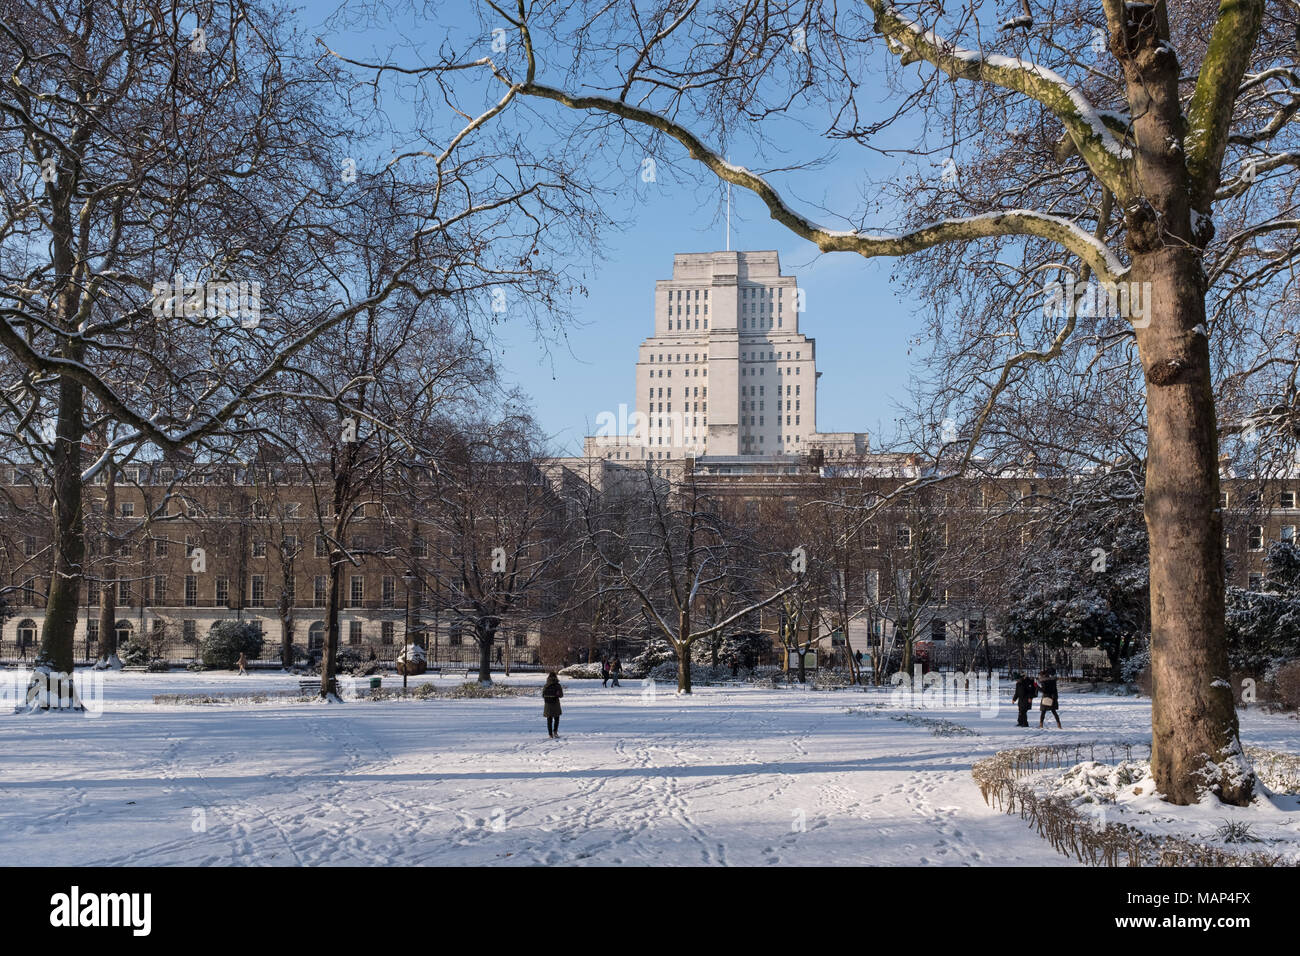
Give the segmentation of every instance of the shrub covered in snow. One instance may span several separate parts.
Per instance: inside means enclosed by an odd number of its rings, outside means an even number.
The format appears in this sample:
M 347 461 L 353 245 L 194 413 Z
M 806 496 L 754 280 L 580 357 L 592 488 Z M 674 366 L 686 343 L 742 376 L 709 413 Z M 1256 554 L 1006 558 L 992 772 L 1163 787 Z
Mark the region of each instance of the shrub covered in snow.
M 409 659 L 412 663 L 422 663 L 426 662 L 426 654 L 423 648 L 416 644 L 405 645 L 402 650 L 398 652 L 396 659 L 396 663 L 402 663 Z
M 216 622 L 201 643 L 201 660 L 205 669 L 230 669 L 235 666 L 242 652 L 250 660 L 260 656 L 264 640 L 261 630 L 249 621 L 227 621 Z
M 1128 657 L 1121 665 L 1121 678 L 1127 682 L 1134 682 L 1138 681 L 1142 671 L 1150 667 L 1150 654 L 1149 649 L 1144 649 Z
M 1279 704 L 1285 709 L 1290 710 L 1300 709 L 1300 661 L 1292 661 L 1278 667 L 1271 678 Z
M 730 665 L 714 667 L 704 664 L 693 664 L 691 668 L 691 679 L 692 685 L 702 685 L 713 684 L 738 679 L 732 676 Z M 678 664 L 676 660 L 670 660 L 660 664 L 653 669 L 649 676 L 658 681 L 662 681 L 676 683 L 678 679 Z
M 602 678 L 601 663 L 597 662 L 579 663 L 568 666 L 557 672 L 560 677 L 574 679 L 598 679 Z
M 650 674 L 658 667 L 665 662 L 671 661 L 676 668 L 676 653 L 664 638 L 652 638 L 647 644 L 644 650 L 625 666 L 628 676 L 641 677 Z
M 144 644 L 132 641 L 122 641 L 118 647 L 118 657 L 124 666 L 138 667 L 148 665 L 150 658 L 149 648 Z

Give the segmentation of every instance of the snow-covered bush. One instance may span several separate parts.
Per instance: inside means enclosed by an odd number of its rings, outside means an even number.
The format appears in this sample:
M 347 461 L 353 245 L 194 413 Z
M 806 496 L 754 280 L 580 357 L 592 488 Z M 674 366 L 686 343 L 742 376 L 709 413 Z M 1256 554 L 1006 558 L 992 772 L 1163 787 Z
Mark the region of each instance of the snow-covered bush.
M 1291 710 L 1300 709 L 1300 661 L 1291 661 L 1277 668 L 1272 680 L 1273 685 L 1279 702 L 1284 709 Z
M 652 673 L 659 666 L 665 662 L 670 661 L 676 666 L 676 653 L 666 640 L 662 638 L 652 638 L 647 644 L 644 650 L 634 658 L 630 663 L 625 665 L 625 670 L 628 676 L 635 677 L 642 677 Z
M 587 663 L 579 663 L 568 666 L 557 672 L 559 677 L 574 679 L 598 679 L 602 677 L 601 665 L 599 661 Z
M 1150 654 L 1149 649 L 1144 649 L 1133 654 L 1121 663 L 1121 678 L 1127 682 L 1137 682 L 1143 671 L 1150 667 Z
M 122 641 L 118 647 L 118 657 L 123 665 L 135 667 L 145 666 L 149 663 L 150 655 L 148 647 L 141 643 L 130 641 Z
M 834 688 L 852 686 L 852 679 L 850 673 L 846 670 L 831 668 L 826 668 L 817 670 L 812 680 L 815 687 L 827 687 Z
M 410 644 L 405 646 L 397 655 L 395 661 L 400 664 L 409 659 L 413 663 L 424 663 L 427 659 L 424 649 L 417 644 Z
M 730 666 L 720 666 L 716 668 L 702 664 L 693 664 L 691 668 L 691 679 L 692 685 L 701 685 L 710 684 L 733 680 Z M 655 680 L 676 683 L 678 679 L 678 664 L 676 660 L 662 662 L 651 671 L 650 676 Z
M 235 666 L 241 653 L 251 660 L 260 655 L 264 640 L 262 631 L 249 621 L 227 621 L 216 622 L 201 643 L 201 659 L 205 669 L 230 669 Z
M 150 672 L 165 672 L 169 670 L 169 665 L 164 659 L 155 657 L 147 663 L 147 670 Z

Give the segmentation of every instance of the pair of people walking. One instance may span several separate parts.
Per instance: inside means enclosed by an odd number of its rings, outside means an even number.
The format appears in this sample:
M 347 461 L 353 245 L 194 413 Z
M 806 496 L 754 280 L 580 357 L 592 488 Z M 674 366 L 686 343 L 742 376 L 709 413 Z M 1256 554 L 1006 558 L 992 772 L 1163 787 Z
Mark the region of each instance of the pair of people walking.
M 1028 714 L 1036 697 L 1040 700 L 1040 718 L 1039 729 L 1043 728 L 1046 715 L 1050 712 L 1053 716 L 1059 729 L 1061 725 L 1059 714 L 1059 701 L 1057 679 L 1054 671 L 1044 670 L 1039 672 L 1039 680 L 1035 680 L 1027 674 L 1018 674 L 1012 701 L 1017 704 L 1018 712 L 1017 726 L 1029 727 Z
M 602 687 L 609 686 L 609 683 L 612 679 L 612 686 L 616 687 L 620 686 L 619 679 L 623 672 L 622 663 L 616 655 L 612 660 L 608 659 L 602 660 Z

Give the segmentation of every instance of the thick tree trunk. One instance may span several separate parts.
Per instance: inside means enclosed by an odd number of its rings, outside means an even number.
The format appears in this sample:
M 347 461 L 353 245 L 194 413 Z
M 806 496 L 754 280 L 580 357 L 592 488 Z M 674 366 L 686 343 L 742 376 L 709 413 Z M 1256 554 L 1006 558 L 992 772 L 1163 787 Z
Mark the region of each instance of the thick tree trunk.
M 1134 279 L 1151 282 L 1151 326 L 1138 332 L 1138 345 L 1147 383 L 1148 457 L 1144 508 L 1150 543 L 1153 772 L 1159 790 L 1172 804 L 1193 804 L 1207 788 L 1225 802 L 1244 806 L 1253 794 L 1253 776 L 1242 752 L 1229 677 L 1225 632 L 1223 533 L 1220 501 L 1218 448 L 1208 340 L 1204 332 L 1203 275 L 1196 249 L 1169 243 L 1134 259 Z
M 492 684 L 491 671 L 491 655 L 495 640 L 496 625 L 492 619 L 480 619 L 476 624 L 476 637 L 478 642 L 480 655 L 478 680 L 480 684 L 487 685 Z
M 74 667 L 74 640 L 84 569 L 85 543 L 83 521 L 83 485 L 81 475 L 81 458 L 83 395 L 81 385 L 64 377 L 59 385 L 59 404 L 53 462 L 54 559 L 41 644 L 36 663 L 56 673 L 72 674 Z

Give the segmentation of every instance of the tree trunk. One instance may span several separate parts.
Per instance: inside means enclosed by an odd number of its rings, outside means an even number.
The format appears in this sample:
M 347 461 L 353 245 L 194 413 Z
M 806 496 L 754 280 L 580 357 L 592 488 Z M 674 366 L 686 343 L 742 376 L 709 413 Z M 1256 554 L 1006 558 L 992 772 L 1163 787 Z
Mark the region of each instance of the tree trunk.
M 282 630 L 281 637 L 281 657 L 282 667 L 286 670 L 293 668 L 293 645 L 295 624 L 293 600 L 289 597 L 294 577 L 294 562 L 289 562 L 285 567 L 282 574 L 282 586 L 280 604 L 280 612 Z
M 1204 332 L 1203 274 L 1196 249 L 1181 245 L 1165 243 L 1134 259 L 1134 279 L 1151 282 L 1150 327 L 1138 331 L 1139 350 L 1147 381 L 1148 453 L 1144 509 L 1150 544 L 1153 773 L 1160 792 L 1173 804 L 1194 804 L 1208 788 L 1228 804 L 1245 805 L 1253 793 L 1253 777 L 1241 748 L 1229 676 L 1225 631 L 1225 584 L 1217 435 L 1208 341 Z
M 691 669 L 692 643 L 690 639 L 691 622 L 689 604 L 679 612 L 678 632 L 679 638 L 677 643 L 678 661 L 678 694 L 692 694 Z
M 116 583 L 117 565 L 113 560 L 104 565 L 104 576 L 101 581 L 98 614 L 100 636 L 100 658 L 110 662 L 118 653 L 116 622 Z M 105 541 L 106 548 L 114 546 L 115 542 Z
M 81 446 L 83 435 L 83 393 L 80 384 L 68 378 L 62 378 L 59 387 L 59 402 L 53 462 L 54 557 L 41 644 L 35 664 L 47 667 L 54 673 L 72 674 L 74 667 L 74 639 L 84 570 L 85 542 L 83 522 L 83 486 L 81 474 Z M 80 358 L 79 350 L 68 346 L 69 358 L 76 360 Z
M 282 613 L 281 622 L 282 627 L 281 644 L 281 658 L 282 666 L 286 671 L 293 667 L 294 618 L 292 609 L 290 608 Z
M 327 587 L 325 630 L 325 638 L 321 664 L 321 677 L 320 696 L 325 699 L 338 698 L 336 676 L 337 658 L 340 641 L 341 595 L 342 571 L 344 556 L 332 547 L 330 557 L 330 566 Z
M 105 561 L 100 579 L 98 616 L 99 626 L 99 658 L 107 663 L 115 662 L 118 651 L 116 626 L 116 587 L 117 565 L 115 560 L 117 541 L 111 533 L 111 524 L 117 508 L 116 489 L 116 465 L 111 459 L 106 468 L 105 496 L 101 532 L 101 540 L 105 556 Z
M 492 684 L 491 671 L 491 655 L 495 640 L 496 624 L 493 619 L 480 618 L 476 623 L 476 635 L 479 645 L 480 656 L 478 681 L 483 685 L 488 685 Z

